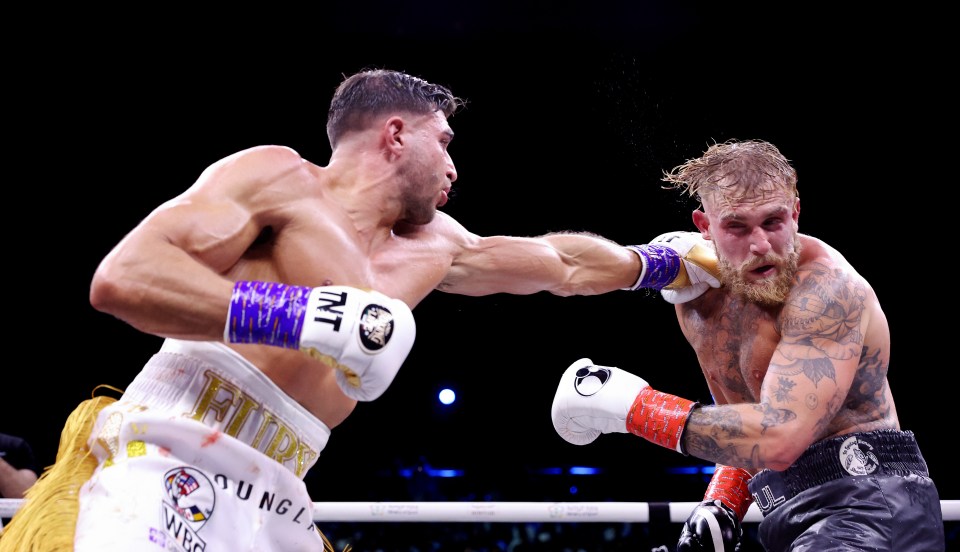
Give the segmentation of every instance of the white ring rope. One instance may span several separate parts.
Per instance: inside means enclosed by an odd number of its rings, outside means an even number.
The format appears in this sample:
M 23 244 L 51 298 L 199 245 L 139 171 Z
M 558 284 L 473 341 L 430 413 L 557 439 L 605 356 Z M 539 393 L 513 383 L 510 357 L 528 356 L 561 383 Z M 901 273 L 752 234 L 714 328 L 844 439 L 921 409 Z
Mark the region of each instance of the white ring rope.
M 651 509 L 669 512 L 669 522 L 674 523 L 683 523 L 698 502 L 675 502 L 663 503 L 641 502 L 440 502 L 314 502 L 314 521 L 321 522 L 512 522 L 516 523 L 539 522 L 569 523 L 576 522 L 612 522 L 647 523 L 651 521 Z M 960 500 L 940 500 L 944 521 L 960 521 Z M 0 519 L 10 519 L 22 505 L 22 499 L 0 499 Z M 744 522 L 759 522 L 762 518 L 758 508 L 753 503 L 745 516 Z

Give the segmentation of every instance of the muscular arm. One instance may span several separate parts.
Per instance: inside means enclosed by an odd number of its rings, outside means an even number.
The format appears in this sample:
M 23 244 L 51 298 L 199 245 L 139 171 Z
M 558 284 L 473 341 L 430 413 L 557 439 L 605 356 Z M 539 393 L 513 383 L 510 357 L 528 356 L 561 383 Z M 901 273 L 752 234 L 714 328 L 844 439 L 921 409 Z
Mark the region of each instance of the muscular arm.
M 294 151 L 279 147 L 260 147 L 235 154 L 210 166 L 190 189 L 180 196 L 158 207 L 124 238 L 105 258 L 98 267 L 91 283 L 90 300 L 94 308 L 123 320 L 142 331 L 160 336 L 187 339 L 222 339 L 233 283 L 221 274 L 234 265 L 267 224 L 268 210 L 277 206 L 261 190 L 299 170 L 302 161 Z
M 791 465 L 808 446 L 825 435 L 828 426 L 843 405 L 857 370 L 864 341 L 866 286 L 859 279 L 821 264 L 798 274 L 799 283 L 788 299 L 779 318 L 781 339 L 774 352 L 761 386 L 759 402 L 752 404 L 735 404 L 701 407 L 692 412 L 683 438 L 686 451 L 692 455 L 719 463 L 753 469 L 767 468 L 781 470 Z
M 455 252 L 451 268 L 437 289 L 446 292 L 475 296 L 497 293 L 528 294 L 546 291 L 559 296 L 590 295 L 609 292 L 633 285 L 640 271 L 640 261 L 636 254 L 610 240 L 587 233 L 555 233 L 537 237 L 517 237 L 503 236 L 481 237 L 469 233 L 447 216 L 445 230 L 459 245 Z

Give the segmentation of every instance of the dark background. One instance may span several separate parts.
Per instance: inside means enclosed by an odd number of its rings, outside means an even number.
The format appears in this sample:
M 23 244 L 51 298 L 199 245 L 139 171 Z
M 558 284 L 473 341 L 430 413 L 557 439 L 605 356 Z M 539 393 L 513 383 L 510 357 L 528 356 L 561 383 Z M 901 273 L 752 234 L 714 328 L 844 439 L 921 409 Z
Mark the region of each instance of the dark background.
M 944 499 L 960 498 L 954 458 L 956 427 L 950 422 L 957 367 L 946 337 L 956 308 L 943 266 L 951 250 L 934 230 L 944 208 L 953 205 L 956 178 L 936 144 L 950 135 L 936 22 L 945 15 L 918 5 L 891 11 L 781 4 L 661 2 L 352 3 L 315 10 L 251 7 L 225 14 L 56 12 L 21 20 L 24 39 L 7 53 L 8 197 L 8 350 L 1 431 L 28 437 L 43 465 L 53 462 L 62 422 L 98 383 L 124 387 L 161 343 L 88 306 L 89 281 L 102 256 L 156 205 L 186 189 L 209 163 L 237 150 L 259 144 L 286 144 L 320 165 L 330 156 L 323 125 L 330 96 L 343 75 L 367 67 L 397 68 L 447 86 L 470 103 L 450 121 L 458 136 L 450 149 L 460 176 L 446 210 L 477 234 L 536 235 L 559 230 L 592 231 L 624 244 L 642 243 L 667 230 L 692 229 L 689 203 L 660 188 L 661 172 L 700 154 L 713 141 L 755 138 L 774 142 L 797 168 L 803 207 L 800 228 L 835 245 L 874 286 L 888 315 L 894 344 L 889 377 L 903 428 L 914 430 Z M 574 500 L 695 501 L 701 498 L 708 476 L 676 474 L 674 468 L 706 465 L 628 435 L 605 436 L 587 447 L 574 447 L 556 436 L 548 416 L 557 381 L 565 366 L 583 356 L 632 371 L 663 391 L 710 403 L 695 357 L 681 338 L 669 304 L 645 292 L 618 292 L 599 297 L 497 296 L 474 298 L 434 294 L 417 307 L 418 341 L 395 382 L 379 400 L 362 405 L 335 432 L 307 480 L 314 500 Z M 404 477 L 403 470 L 430 467 L 464 470 L 460 478 Z M 544 468 L 592 465 L 604 471 L 598 476 L 543 475 Z M 434 395 L 444 385 L 456 386 L 460 400 L 454 408 L 440 409 Z

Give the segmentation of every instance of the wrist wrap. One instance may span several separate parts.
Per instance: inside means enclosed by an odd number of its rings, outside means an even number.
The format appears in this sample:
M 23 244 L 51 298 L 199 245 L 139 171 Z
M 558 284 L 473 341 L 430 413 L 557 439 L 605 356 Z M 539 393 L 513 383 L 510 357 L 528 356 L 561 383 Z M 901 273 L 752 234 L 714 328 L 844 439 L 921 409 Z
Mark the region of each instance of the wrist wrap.
M 626 425 L 629 432 L 642 437 L 652 442 L 686 455 L 681 443 L 681 438 L 691 411 L 699 403 L 657 391 L 649 387 L 644 387 L 637 396 L 627 415 Z
M 642 268 L 637 282 L 631 287 L 624 289 L 633 290 L 644 288 L 649 288 L 660 290 L 674 281 L 680 272 L 682 261 L 678 253 L 669 247 L 653 244 L 625 246 L 640 255 Z
M 736 514 L 741 522 L 752 502 L 752 496 L 748 489 L 748 483 L 752 476 L 743 468 L 727 466 L 718 464 L 704 496 L 704 500 L 719 500 Z
M 239 281 L 234 284 L 233 294 L 230 302 L 224 340 L 229 343 L 241 343 L 264 344 L 293 349 L 299 349 L 300 338 L 309 294 L 313 288 L 301 286 L 294 286 L 270 282 L 248 281 Z

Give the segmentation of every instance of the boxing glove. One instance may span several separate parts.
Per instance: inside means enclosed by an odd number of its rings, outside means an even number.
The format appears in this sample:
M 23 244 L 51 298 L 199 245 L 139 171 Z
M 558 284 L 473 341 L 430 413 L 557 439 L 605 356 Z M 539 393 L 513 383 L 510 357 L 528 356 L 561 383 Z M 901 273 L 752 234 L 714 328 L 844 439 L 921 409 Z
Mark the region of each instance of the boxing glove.
M 727 466 L 718 464 L 702 502 L 693 510 L 683 526 L 677 550 L 683 552 L 691 551 L 728 552 L 739 550 L 743 533 L 741 523 L 752 501 L 748 486 L 751 475 L 742 468 Z
M 720 287 L 716 253 L 712 245 L 698 232 L 675 231 L 662 234 L 648 244 L 627 246 L 640 256 L 642 266 L 640 275 L 636 283 L 630 289 L 651 288 L 659 290 L 664 299 L 673 304 L 680 304 L 698 297 L 711 287 L 716 288 Z
M 552 405 L 551 414 L 554 427 L 559 435 L 572 444 L 584 445 L 593 441 L 602 433 L 632 433 L 650 441 L 683 453 L 681 438 L 691 411 L 697 403 L 654 390 L 642 379 L 618 368 L 595 365 L 589 358 L 583 358 L 570 365 L 562 376 Z
M 366 291 L 346 286 L 325 286 L 312 288 L 268 282 L 238 281 L 234 285 L 224 337 L 227 343 L 253 343 L 299 350 L 335 368 L 338 385 L 347 396 L 360 401 L 371 401 L 379 397 L 391 383 L 412 347 L 416 331 L 412 312 L 404 302 L 373 291 Z
M 551 414 L 554 428 L 561 437 L 574 445 L 584 445 L 593 441 L 602 433 L 627 433 L 626 419 L 632 405 L 639 392 L 649 385 L 643 379 L 617 368 L 597 366 L 588 358 L 582 358 L 568 367 L 561 378 L 552 406 Z
M 739 550 L 742 536 L 742 529 L 741 524 L 732 510 L 719 500 L 704 501 L 695 507 L 685 522 L 683 526 L 677 548 L 677 552 L 734 552 Z

